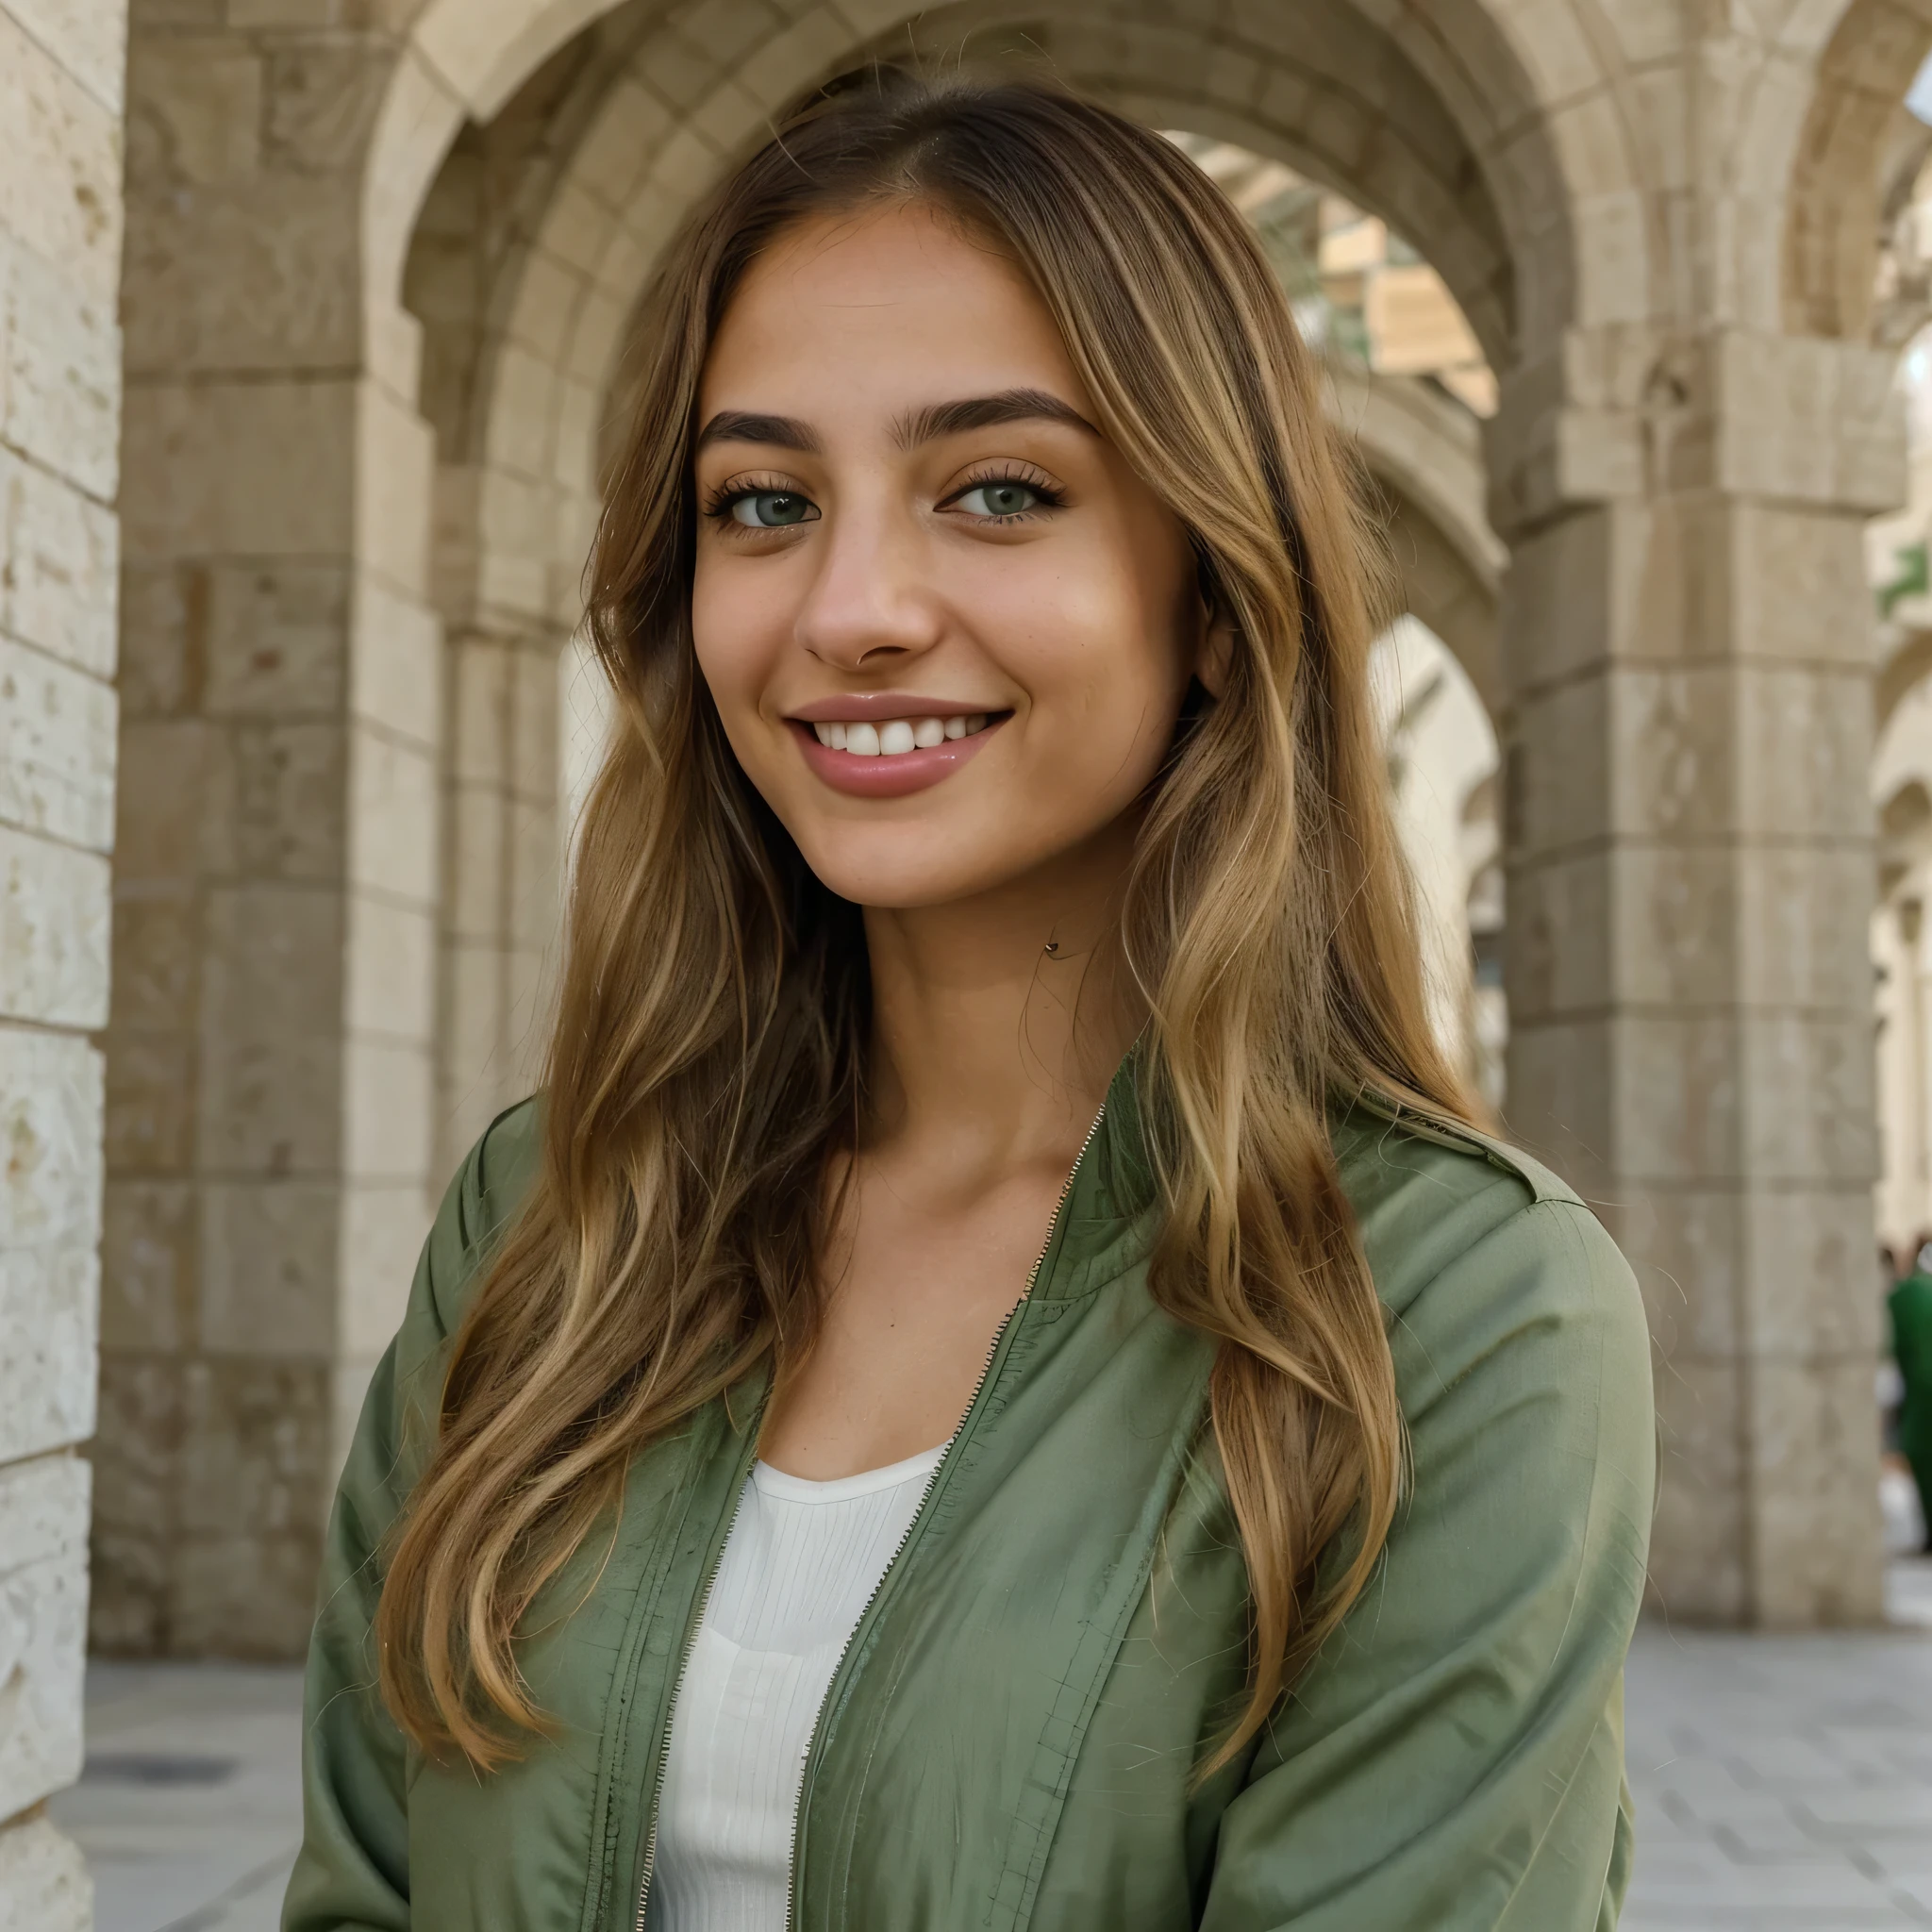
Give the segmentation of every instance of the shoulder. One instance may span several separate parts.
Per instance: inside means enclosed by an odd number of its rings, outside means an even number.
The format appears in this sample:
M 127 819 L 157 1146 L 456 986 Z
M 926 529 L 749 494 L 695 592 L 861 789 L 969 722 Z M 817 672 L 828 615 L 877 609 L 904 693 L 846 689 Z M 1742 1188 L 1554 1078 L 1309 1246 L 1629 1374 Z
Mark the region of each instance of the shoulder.
M 423 1282 L 431 1299 L 434 1326 L 442 1337 L 455 1331 L 490 1255 L 522 1206 L 539 1168 L 541 1141 L 541 1098 L 533 1095 L 500 1113 L 467 1153 L 446 1191 L 428 1241 Z
M 1648 1431 L 1650 1373 L 1647 1322 L 1633 1273 L 1604 1226 L 1569 1187 L 1526 1154 L 1474 1131 L 1424 1120 L 1374 1103 L 1357 1103 L 1337 1120 L 1333 1137 L 1343 1186 L 1354 1207 L 1369 1269 L 1389 1314 L 1404 1407 L 1409 1418 L 1473 1374 L 1506 1400 L 1511 1384 L 1534 1385 L 1551 1398 L 1610 1403 Z

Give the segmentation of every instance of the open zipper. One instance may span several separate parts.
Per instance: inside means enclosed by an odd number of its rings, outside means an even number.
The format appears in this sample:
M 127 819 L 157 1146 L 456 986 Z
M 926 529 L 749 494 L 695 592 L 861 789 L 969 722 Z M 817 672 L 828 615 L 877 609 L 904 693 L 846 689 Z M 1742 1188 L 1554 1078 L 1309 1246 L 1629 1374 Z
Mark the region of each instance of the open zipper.
M 846 1663 L 902 1555 L 922 1525 L 930 1498 L 958 1444 L 965 1438 L 1014 1320 L 1030 1298 L 1058 1230 L 1061 1216 L 1081 1165 L 1106 1116 L 1104 1103 L 1089 1128 L 1059 1192 L 1046 1235 L 1019 1297 L 997 1327 L 959 1424 L 924 1483 L 916 1510 L 862 1607 L 840 1653 L 813 1724 L 794 1810 L 789 1864 L 786 1924 L 789 1932 L 795 1926 L 798 1852 L 804 1813 L 816 1765 L 820 1731 L 825 1710 L 833 1705 Z M 729 1535 L 728 1528 L 712 1557 L 685 1641 L 667 1713 L 666 1733 L 660 1740 L 650 1802 L 650 1821 L 636 1910 L 635 1932 L 643 1932 L 657 1846 L 659 1807 L 668 1761 L 670 1736 L 695 1635 L 703 1620 Z M 762 1402 L 753 1434 L 762 1419 Z

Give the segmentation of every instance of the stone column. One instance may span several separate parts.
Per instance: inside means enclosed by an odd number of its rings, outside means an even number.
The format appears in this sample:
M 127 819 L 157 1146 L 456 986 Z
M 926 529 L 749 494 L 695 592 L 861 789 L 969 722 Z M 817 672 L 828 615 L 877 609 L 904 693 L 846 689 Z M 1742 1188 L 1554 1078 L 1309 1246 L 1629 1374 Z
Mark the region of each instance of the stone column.
M 1873 612 L 1861 561 L 1861 521 L 1897 498 L 1903 451 L 1887 411 L 1890 358 L 1849 344 L 1715 330 L 1674 336 L 1634 325 L 1569 335 L 1556 363 L 1514 377 L 1491 438 L 1494 520 L 1513 550 L 1505 605 L 1510 1124 L 1595 1203 L 1638 1268 L 1656 1341 L 1664 1469 L 1651 1569 L 1657 1602 L 1679 1618 L 1780 1626 L 1870 1622 L 1882 1613 L 1875 1494 L 1873 1007 L 1868 923 L 1874 887 L 1869 804 Z
M 375 1356 L 393 1329 L 428 1209 L 439 809 L 440 636 L 427 598 L 430 436 L 415 412 L 417 333 L 400 310 L 367 320 L 359 258 L 365 143 L 394 51 L 385 34 L 344 27 L 326 0 L 258 0 L 227 13 L 139 0 L 132 22 L 128 199 L 123 766 L 115 930 L 120 992 L 108 1041 L 108 1160 L 94 1640 L 109 1651 L 291 1657 L 306 1642 L 320 1536 L 342 1441 Z
M 45 1932 L 83 1932 L 92 1921 L 91 1888 L 78 1853 L 42 1816 L 43 1800 L 79 1774 L 90 1467 L 75 1451 L 94 1430 L 101 1171 L 101 1060 L 87 1036 L 108 1017 L 109 851 L 113 824 L 116 487 L 121 365 L 115 304 L 121 253 L 124 11 L 111 1 L 78 8 L 8 0 L 0 7 L 0 1130 L 6 1144 L 0 1189 L 0 1923 Z

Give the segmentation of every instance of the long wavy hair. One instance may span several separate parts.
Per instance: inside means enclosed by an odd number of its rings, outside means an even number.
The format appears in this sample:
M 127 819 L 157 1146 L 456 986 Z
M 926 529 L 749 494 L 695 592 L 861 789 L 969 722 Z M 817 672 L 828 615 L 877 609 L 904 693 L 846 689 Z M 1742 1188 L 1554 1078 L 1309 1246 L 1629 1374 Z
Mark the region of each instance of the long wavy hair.
M 1034 84 L 931 83 L 875 69 L 816 94 L 697 210 L 667 253 L 643 308 L 631 398 L 590 568 L 589 628 L 621 716 L 582 822 L 535 1183 L 492 1258 L 450 1351 L 436 1442 L 388 1557 L 378 1619 L 383 1692 L 400 1726 L 428 1751 L 492 1767 L 545 1724 L 517 1665 L 518 1628 L 539 1592 L 618 1507 L 631 1459 L 758 1369 L 795 1366 L 821 1329 L 834 1168 L 867 1105 L 871 982 L 859 912 L 821 886 L 735 761 L 695 661 L 691 632 L 694 408 L 710 341 L 749 263 L 801 221 L 879 203 L 928 204 L 987 238 L 1017 262 L 1057 323 L 1105 432 L 1190 533 L 1205 591 L 1235 631 L 1222 695 L 1191 710 L 1145 808 L 1117 941 L 1148 1013 L 1139 1062 L 1162 1219 L 1149 1282 L 1161 1307 L 1217 1341 L 1208 1414 L 1251 1583 L 1250 1692 L 1201 1772 L 1236 1755 L 1365 1587 L 1401 1491 L 1403 1430 L 1385 1324 L 1331 1152 L 1330 1108 L 1368 1090 L 1438 1116 L 1471 1117 L 1465 1088 L 1432 1039 L 1368 685 L 1376 554 L 1283 294 L 1243 221 L 1198 167 L 1161 137 L 1099 108 Z

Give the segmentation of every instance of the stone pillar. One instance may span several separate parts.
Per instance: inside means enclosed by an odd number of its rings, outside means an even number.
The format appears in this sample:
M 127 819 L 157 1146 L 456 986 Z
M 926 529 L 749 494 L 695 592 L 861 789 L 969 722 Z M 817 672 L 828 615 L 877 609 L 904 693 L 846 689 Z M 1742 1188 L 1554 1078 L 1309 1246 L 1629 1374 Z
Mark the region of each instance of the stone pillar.
M 427 599 L 430 436 L 415 411 L 417 332 L 401 311 L 366 314 L 359 258 L 365 143 L 394 51 L 385 35 L 345 27 L 325 0 L 258 0 L 228 14 L 137 0 L 130 52 L 122 793 L 115 888 L 119 995 L 108 1041 L 108 1188 L 94 1639 L 107 1651 L 288 1657 L 306 1643 L 320 1536 L 342 1443 L 375 1357 L 393 1330 L 428 1210 L 439 813 L 440 634 Z
M 90 1467 L 75 1451 L 94 1430 L 102 1114 L 100 1058 L 87 1037 L 108 1018 L 109 848 L 113 826 L 116 497 L 120 385 L 116 297 L 122 239 L 123 10 L 111 0 L 81 9 L 7 0 L 0 4 L 0 1126 L 6 1153 L 0 1186 L 0 1924 L 47 1932 L 82 1932 L 92 1923 L 92 1890 L 77 1851 L 42 1816 L 42 1802 L 79 1774 Z
M 1514 377 L 1491 438 L 1494 520 L 1513 550 L 1504 607 L 1511 1128 L 1555 1159 L 1599 1209 L 1638 1267 L 1655 1336 L 1664 1464 L 1651 1570 L 1657 1602 L 1677 1618 L 1785 1626 L 1876 1621 L 1882 1600 L 1875 1494 L 1873 1016 L 1868 923 L 1874 887 L 1869 804 L 1873 611 L 1861 564 L 1861 521 L 1896 499 L 1903 452 L 1887 412 L 1890 358 L 1856 346 L 1719 329 L 1673 337 L 1636 325 L 1568 336 L 1557 363 Z
M 450 635 L 446 817 L 439 1067 L 440 1166 L 451 1170 L 496 1113 L 535 1088 L 560 932 L 558 658 L 549 635 L 504 634 L 467 625 Z

